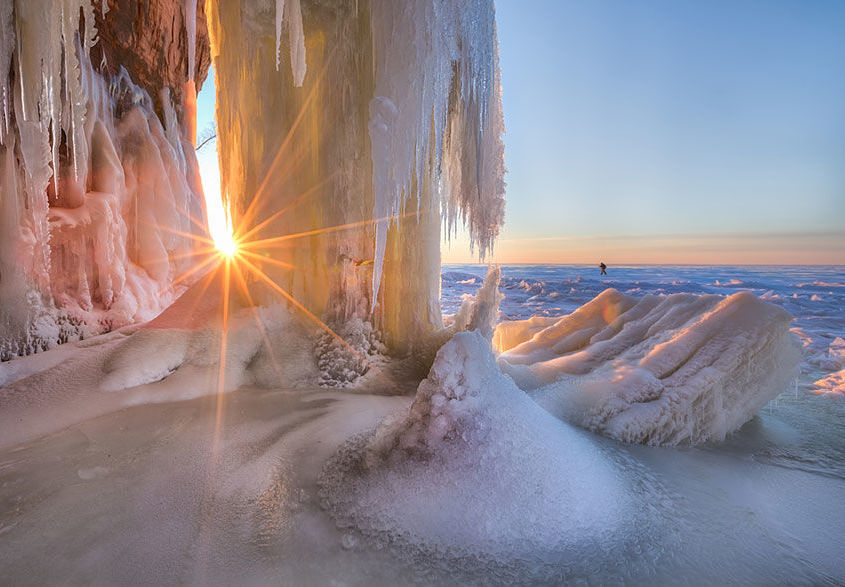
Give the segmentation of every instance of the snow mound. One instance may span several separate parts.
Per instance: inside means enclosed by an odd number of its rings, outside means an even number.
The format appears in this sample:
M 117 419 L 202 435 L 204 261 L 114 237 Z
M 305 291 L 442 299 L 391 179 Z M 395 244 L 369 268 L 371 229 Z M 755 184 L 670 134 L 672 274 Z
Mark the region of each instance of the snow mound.
M 409 412 L 386 419 L 373 433 L 348 444 L 326 466 L 320 479 L 323 502 L 341 528 L 354 528 L 382 544 L 407 548 L 413 554 L 462 560 L 463 570 L 469 559 L 485 564 L 504 564 L 526 557 L 536 562 L 546 553 L 567 553 L 566 560 L 586 564 L 592 553 L 614 547 L 616 542 L 649 526 L 640 520 L 638 529 L 621 529 L 631 524 L 638 509 L 634 507 L 630 484 L 643 481 L 624 478 L 597 439 L 551 416 L 530 399 L 497 366 L 487 340 L 477 331 L 458 333 L 439 350 L 429 376 L 420 385 Z
M 108 355 L 104 363 L 100 389 L 107 392 L 130 390 L 127 400 L 129 404 L 182 400 L 218 392 L 229 392 L 244 385 L 296 387 L 305 383 L 313 384 L 316 378 L 310 340 L 283 306 L 241 308 L 230 317 L 224 342 L 219 323 L 213 320 L 186 327 L 161 326 L 154 322 L 118 344 Z
M 801 357 L 799 346 L 788 328 L 792 318 L 787 312 L 744 291 L 730 296 L 678 294 L 632 298 L 610 288 L 571 314 L 543 329 L 528 320 L 497 327 L 497 341 L 532 337 L 503 353 L 498 360 L 503 370 L 550 412 L 571 422 L 625 442 L 664 445 L 719 441 L 751 419 L 769 400 L 788 388 Z

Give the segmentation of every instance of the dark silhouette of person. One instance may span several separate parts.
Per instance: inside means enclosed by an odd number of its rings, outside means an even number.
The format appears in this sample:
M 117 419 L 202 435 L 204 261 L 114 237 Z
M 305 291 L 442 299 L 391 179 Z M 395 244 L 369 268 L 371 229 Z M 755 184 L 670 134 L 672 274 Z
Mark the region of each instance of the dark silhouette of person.
M 607 275 L 606 270 L 607 267 L 602 261 L 599 266 L 601 270 L 601 275 Z

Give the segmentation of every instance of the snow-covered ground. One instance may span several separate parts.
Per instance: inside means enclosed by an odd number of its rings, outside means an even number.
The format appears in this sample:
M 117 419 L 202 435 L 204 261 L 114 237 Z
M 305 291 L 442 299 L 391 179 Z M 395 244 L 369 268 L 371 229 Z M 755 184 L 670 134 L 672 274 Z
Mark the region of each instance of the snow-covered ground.
M 219 386 L 213 298 L 183 299 L 180 307 L 149 325 L 66 345 L 0 367 L 0 584 L 88 583 L 325 584 L 634 582 L 639 583 L 842 583 L 845 569 L 840 553 L 845 536 L 845 402 L 838 392 L 819 393 L 814 382 L 841 371 L 838 338 L 845 338 L 845 273 L 842 269 L 612 268 L 605 279 L 592 267 L 503 267 L 503 314 L 509 320 L 568 314 L 610 286 L 636 302 L 651 293 L 733 294 L 748 289 L 791 312 L 804 347 L 798 382 L 765 406 L 757 417 L 721 442 L 660 447 L 621 443 L 554 418 L 500 370 L 482 334 L 458 333 L 441 351 L 415 396 L 386 396 L 376 367 L 351 391 L 318 389 L 303 330 L 278 307 L 258 311 L 265 332 L 250 326 L 251 309 L 233 308 L 223 386 Z M 487 268 L 445 267 L 443 279 L 444 312 L 457 312 L 461 294 L 476 294 Z M 261 350 L 265 333 L 275 353 Z M 558 321 L 537 319 L 538 330 Z

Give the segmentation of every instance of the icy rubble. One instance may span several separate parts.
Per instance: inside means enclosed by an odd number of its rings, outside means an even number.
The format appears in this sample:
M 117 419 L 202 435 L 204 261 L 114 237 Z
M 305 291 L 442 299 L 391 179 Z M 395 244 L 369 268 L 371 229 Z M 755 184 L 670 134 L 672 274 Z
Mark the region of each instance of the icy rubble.
M 834 372 L 814 382 L 814 386 L 817 393 L 832 393 L 845 395 L 845 339 L 837 336 L 830 344 L 826 355 L 811 357 L 810 361 L 823 369 Z
M 150 97 L 133 83 L 125 71 L 109 81 L 95 71 L 88 54 L 96 38 L 93 4 L 82 0 L 34 0 L 30 2 L 0 2 L 3 35 L 0 44 L 0 66 L 13 70 L 13 76 L 0 75 L 2 112 L 0 127 L 0 322 L 3 326 L 0 355 L 4 358 L 43 349 L 60 342 L 152 318 L 172 301 L 181 290 L 170 285 L 191 263 L 190 254 L 198 248 L 190 236 L 204 234 L 202 196 L 187 183 L 192 167 L 196 165 L 192 148 L 183 140 L 169 94 L 160 95 L 164 121 L 159 120 Z
M 789 327 L 792 318 L 787 312 L 744 291 L 725 298 L 714 295 L 677 294 L 634 298 L 609 289 L 571 314 L 545 326 L 532 320 L 500 324 L 496 339 L 502 346 L 498 365 L 539 403 L 556 415 L 584 427 L 626 442 L 668 445 L 722 440 L 753 417 L 768 401 L 786 389 L 796 373 L 801 354 Z

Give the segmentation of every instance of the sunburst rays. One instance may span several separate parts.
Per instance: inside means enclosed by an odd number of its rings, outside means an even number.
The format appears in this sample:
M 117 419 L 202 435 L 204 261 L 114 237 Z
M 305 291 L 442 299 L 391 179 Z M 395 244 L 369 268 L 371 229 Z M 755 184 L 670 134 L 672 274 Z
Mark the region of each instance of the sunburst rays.
M 166 258 L 181 270 L 170 283 L 177 285 L 196 281 L 203 297 L 211 287 L 219 290 L 213 295 L 220 300 L 218 319 L 220 327 L 213 451 L 216 460 L 224 424 L 225 406 L 224 396 L 231 379 L 231 365 L 227 366 L 233 313 L 240 306 L 233 303 L 235 296 L 249 308 L 273 367 L 281 379 L 282 367 L 264 323 L 257 303 L 254 288 L 258 283 L 263 290 L 285 302 L 294 314 L 299 314 L 355 356 L 380 379 L 385 377 L 363 354 L 336 332 L 283 285 L 288 279 L 309 280 L 308 269 L 295 265 L 290 255 L 283 254 L 284 248 L 297 249 L 299 240 L 344 231 L 367 230 L 379 224 L 395 221 L 399 218 L 416 216 L 418 212 L 388 217 L 316 227 L 279 234 L 279 227 L 293 224 L 286 221 L 312 198 L 321 198 L 340 173 L 339 168 L 302 189 L 302 177 L 296 173 L 307 159 L 304 149 L 299 149 L 295 136 L 305 120 L 307 109 L 315 107 L 326 72 L 335 55 L 332 51 L 317 74 L 287 132 L 245 210 L 239 213 L 234 223 L 227 201 L 222 214 L 217 209 L 211 214 L 211 204 L 218 205 L 225 201 L 221 193 L 209 193 L 209 197 L 220 199 L 207 204 L 207 223 L 191 216 L 180 227 L 156 226 L 161 232 L 189 240 L 193 248 L 188 253 L 182 248 Z M 356 266 L 372 265 L 373 259 L 354 260 Z M 309 216 L 297 216 L 298 223 Z M 291 185 L 298 185 L 301 189 L 291 190 Z

